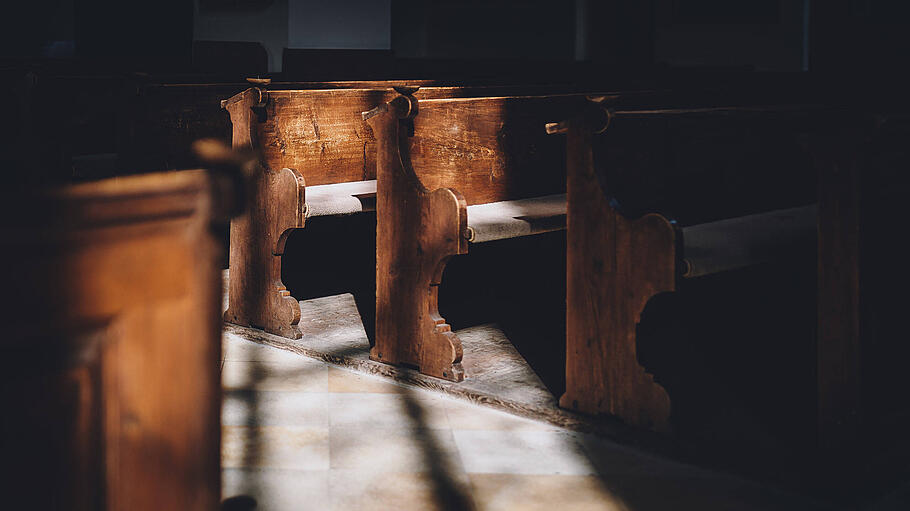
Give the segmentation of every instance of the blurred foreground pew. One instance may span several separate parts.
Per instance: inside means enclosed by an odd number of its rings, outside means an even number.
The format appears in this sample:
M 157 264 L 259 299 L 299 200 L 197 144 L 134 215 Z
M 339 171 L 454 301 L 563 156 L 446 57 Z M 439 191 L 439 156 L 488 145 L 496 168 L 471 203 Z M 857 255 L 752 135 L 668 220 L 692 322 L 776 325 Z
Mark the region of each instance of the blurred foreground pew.
M 10 509 L 155 509 L 216 510 L 220 499 L 220 408 L 221 264 L 226 250 L 217 233 L 235 204 L 230 183 L 217 174 L 196 170 L 113 179 L 48 190 L 6 193 L 1 207 L 4 238 L 0 241 L 7 320 L 0 348 L 1 381 L 0 398 L 6 409 L 0 422 L 5 479 L 4 506 Z

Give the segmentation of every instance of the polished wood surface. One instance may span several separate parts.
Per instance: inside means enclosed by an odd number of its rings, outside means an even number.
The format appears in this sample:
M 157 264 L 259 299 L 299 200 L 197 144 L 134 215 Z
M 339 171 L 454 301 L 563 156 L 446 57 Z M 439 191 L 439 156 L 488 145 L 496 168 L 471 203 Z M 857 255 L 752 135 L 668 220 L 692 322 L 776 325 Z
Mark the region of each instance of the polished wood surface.
M 5 197 L 2 221 L 4 232 L 0 260 L 5 269 L 4 290 L 17 299 L 7 303 L 6 334 L 0 344 L 3 363 L 2 401 L 16 411 L 0 419 L 5 442 L 3 462 L 9 490 L 4 496 L 4 503 L 23 501 L 22 509 L 216 509 L 220 499 L 220 312 L 221 298 L 220 269 L 224 248 L 212 227 L 226 220 L 213 193 L 213 179 L 203 170 L 125 178 L 71 186 L 51 192 L 25 193 Z

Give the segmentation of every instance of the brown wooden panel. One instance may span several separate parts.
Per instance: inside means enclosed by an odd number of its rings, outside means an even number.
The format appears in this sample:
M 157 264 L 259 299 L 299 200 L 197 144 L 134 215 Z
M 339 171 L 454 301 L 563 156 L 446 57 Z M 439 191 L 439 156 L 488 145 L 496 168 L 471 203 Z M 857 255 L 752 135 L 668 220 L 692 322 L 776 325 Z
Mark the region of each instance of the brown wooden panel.
M 565 163 L 564 140 L 548 136 L 544 127 L 547 123 L 565 118 L 567 114 L 585 103 L 582 95 L 506 97 L 424 100 L 420 101 L 420 112 L 414 120 L 414 135 L 409 142 L 411 159 L 416 173 L 426 188 L 453 187 L 463 194 L 469 205 L 561 193 L 565 191 Z
M 350 89 L 328 88 L 320 90 L 271 90 L 249 89 L 226 100 L 223 105 L 231 112 L 235 130 L 249 131 L 251 143 L 263 153 L 263 165 L 271 169 L 294 168 L 302 174 L 308 185 L 315 185 L 371 179 L 375 179 L 376 144 L 371 129 L 362 119 L 360 114 L 394 98 L 397 94 L 387 82 L 383 87 Z M 464 142 L 474 146 L 485 144 L 495 151 L 494 143 L 498 132 L 510 130 L 499 125 L 507 120 L 517 126 L 537 125 L 540 118 L 547 122 L 566 111 L 549 100 L 528 103 L 520 109 L 512 108 L 508 100 L 501 98 L 440 107 L 428 102 L 426 108 L 432 110 L 420 124 L 427 127 L 426 134 L 438 131 L 436 124 L 452 121 L 477 132 L 477 140 Z M 491 87 L 422 87 L 414 94 L 419 100 L 483 96 L 498 96 L 548 90 L 544 87 L 495 86 Z M 541 136 L 541 129 L 512 135 L 513 139 L 500 141 L 504 144 L 528 142 L 525 137 Z M 541 137 L 533 150 L 546 150 L 552 143 L 545 143 Z M 453 152 L 482 151 L 482 148 L 458 147 Z M 566 95 L 566 102 L 571 98 L 580 102 L 581 95 Z M 251 107 L 257 112 L 257 116 L 249 116 Z M 527 163 L 522 160 L 508 164 L 519 165 Z M 439 141 L 427 141 L 431 146 Z

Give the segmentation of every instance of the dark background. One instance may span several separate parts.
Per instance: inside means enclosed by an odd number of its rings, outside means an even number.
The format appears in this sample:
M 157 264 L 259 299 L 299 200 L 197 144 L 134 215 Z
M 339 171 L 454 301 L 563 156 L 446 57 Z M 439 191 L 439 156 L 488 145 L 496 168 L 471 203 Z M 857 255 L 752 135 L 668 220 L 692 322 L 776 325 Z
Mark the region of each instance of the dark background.
M 587 0 L 557 2 L 538 0 L 457 0 L 441 2 L 410 0 L 340 0 L 332 2 L 305 0 L 165 0 L 150 2 L 120 2 L 112 0 L 39 0 L 5 5 L 0 57 L 61 57 L 98 61 L 102 66 L 144 71 L 193 71 L 213 65 L 200 55 L 193 59 L 193 41 L 238 41 L 258 43 L 263 48 L 268 72 L 306 73 L 318 80 L 334 79 L 353 70 L 341 65 L 305 70 L 286 65 L 283 49 L 335 51 L 350 62 L 358 52 L 367 60 L 390 59 L 405 60 L 404 64 L 385 66 L 380 75 L 424 70 L 430 60 L 469 61 L 476 65 L 456 69 L 461 75 L 488 72 L 485 61 L 521 60 L 542 73 L 560 64 L 574 70 L 587 64 L 645 71 L 685 67 L 735 68 L 762 71 L 807 71 L 849 73 L 858 71 L 901 72 L 908 48 L 905 28 L 910 9 L 906 2 L 887 0 Z M 235 50 L 236 55 L 218 55 L 222 70 L 241 74 L 261 64 Z M 428 66 L 430 74 L 452 68 Z M 498 68 L 500 75 L 514 70 L 510 66 Z

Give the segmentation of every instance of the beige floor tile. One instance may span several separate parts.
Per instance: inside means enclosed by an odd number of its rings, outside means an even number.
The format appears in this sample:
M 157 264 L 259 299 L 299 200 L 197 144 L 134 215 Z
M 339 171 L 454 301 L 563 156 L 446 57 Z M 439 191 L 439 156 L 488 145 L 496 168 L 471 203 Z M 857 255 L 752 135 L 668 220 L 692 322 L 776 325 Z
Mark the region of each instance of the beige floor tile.
M 390 393 L 397 394 L 403 392 L 403 386 L 390 382 L 382 377 L 367 375 L 335 367 L 328 367 L 328 386 L 329 392 L 342 393 Z
M 470 494 L 466 482 L 466 478 L 445 478 L 426 473 L 411 473 L 347 470 L 334 470 L 330 471 L 330 489 L 331 509 L 338 511 L 356 510 L 361 511 L 380 510 L 384 511 L 393 510 L 407 511 L 411 510 L 430 511 L 440 509 L 472 509 Z
M 445 399 L 444 404 L 451 429 L 468 430 L 528 431 L 559 431 L 559 427 L 540 421 L 531 420 L 515 416 L 507 413 L 481 406 L 452 399 Z
M 445 473 L 464 473 L 450 430 L 424 429 L 420 430 L 368 428 L 351 428 L 331 427 L 330 432 L 330 463 L 332 469 L 346 469 L 373 470 L 395 472 L 425 472 L 439 469 Z
M 545 474 L 594 475 L 596 471 L 578 443 L 570 434 L 564 432 L 544 431 L 497 431 L 475 430 L 453 430 L 453 435 L 467 473 Z
M 469 474 L 473 498 L 479 511 L 521 510 L 526 511 L 631 511 L 618 497 L 605 488 L 599 478 L 595 476 L 560 475 Z
M 268 391 L 229 390 L 224 392 L 222 407 L 222 424 L 234 426 L 309 426 L 328 427 L 327 393 L 315 393 Z
M 403 388 L 401 394 L 367 393 L 329 393 L 328 398 L 329 424 L 333 427 L 390 428 L 404 428 L 417 429 L 424 428 L 447 429 L 449 425 L 444 406 L 441 399 L 418 392 Z
M 227 468 L 222 471 L 222 498 L 240 502 L 255 503 L 254 510 L 269 511 L 291 511 L 326 510 L 329 505 L 329 472 L 321 470 L 306 471 L 297 470 L 251 468 Z
M 222 467 L 227 468 L 266 468 L 308 470 L 327 470 L 329 466 L 329 436 L 327 428 L 319 428 L 268 426 L 253 427 L 233 426 L 222 426 Z
M 294 359 L 278 361 L 225 361 L 222 367 L 222 386 L 226 389 L 247 389 L 281 391 L 310 392 L 326 392 L 328 388 L 328 373 L 326 365 L 318 361 L 297 355 Z

